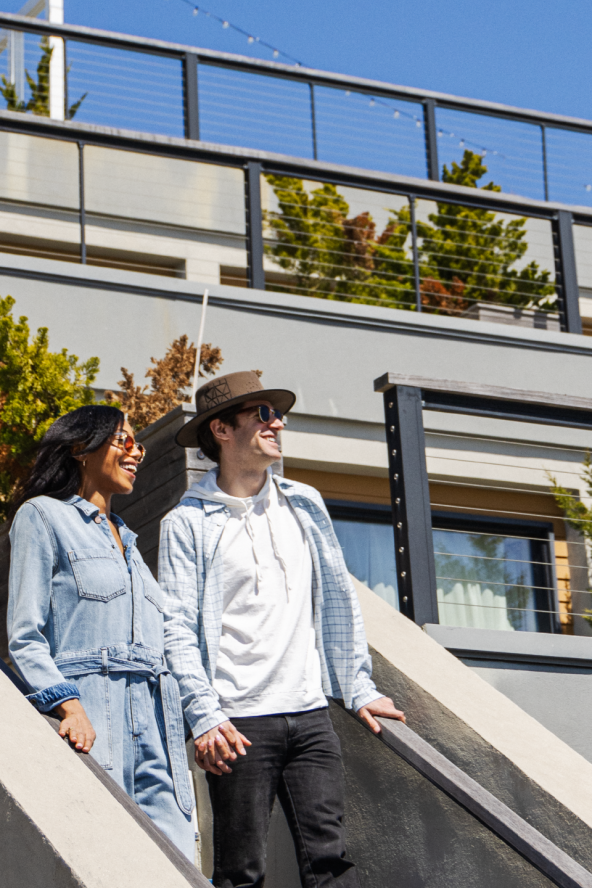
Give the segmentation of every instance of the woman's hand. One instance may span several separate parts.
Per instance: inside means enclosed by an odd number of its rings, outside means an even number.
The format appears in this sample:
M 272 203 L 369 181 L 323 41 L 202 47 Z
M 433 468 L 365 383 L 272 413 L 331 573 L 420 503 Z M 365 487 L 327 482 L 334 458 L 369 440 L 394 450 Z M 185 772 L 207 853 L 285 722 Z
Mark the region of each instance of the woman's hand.
M 54 707 L 53 711 L 62 719 L 59 731 L 60 737 L 67 737 L 77 750 L 88 753 L 92 747 L 96 738 L 96 734 L 88 717 L 79 699 L 72 699 Z

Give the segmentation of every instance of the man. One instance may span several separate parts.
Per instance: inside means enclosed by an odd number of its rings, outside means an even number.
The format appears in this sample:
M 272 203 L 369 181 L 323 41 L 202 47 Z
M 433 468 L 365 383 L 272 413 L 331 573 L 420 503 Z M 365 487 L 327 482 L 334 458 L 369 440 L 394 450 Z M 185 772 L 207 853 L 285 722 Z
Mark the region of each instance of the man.
M 196 762 L 206 771 L 214 817 L 214 885 L 224 888 L 263 886 L 268 827 L 275 796 L 279 797 L 294 839 L 303 886 L 360 886 L 353 864 L 345 858 L 343 773 L 339 743 L 329 718 L 327 696 L 343 700 L 347 708 L 354 708 L 375 733 L 381 732 L 375 715 L 403 719 L 405 715 L 375 689 L 359 605 L 323 500 L 315 489 L 271 474 L 270 466 L 281 457 L 277 439 L 296 396 L 287 390 L 265 390 L 255 372 L 237 372 L 208 382 L 196 392 L 197 415 L 177 435 L 179 445 L 199 448 L 220 466 L 192 486 L 162 522 L 158 577 L 167 597 L 166 654 L 169 667 L 179 682 L 185 716 L 195 738 Z

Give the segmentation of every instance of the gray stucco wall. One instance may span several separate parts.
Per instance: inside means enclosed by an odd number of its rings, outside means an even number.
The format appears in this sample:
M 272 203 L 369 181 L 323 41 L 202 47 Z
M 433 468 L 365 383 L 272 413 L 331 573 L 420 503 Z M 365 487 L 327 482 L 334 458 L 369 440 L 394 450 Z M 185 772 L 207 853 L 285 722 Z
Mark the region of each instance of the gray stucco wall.
M 592 763 L 592 638 L 517 632 L 506 632 L 428 625 L 424 628 L 429 635 L 448 649 L 482 678 L 509 698 L 585 758 Z
M 341 741 L 348 791 L 346 822 L 348 838 L 348 853 L 357 862 L 362 888 L 441 888 L 448 885 L 457 888 L 535 888 L 552 884 L 514 851 L 469 814 L 393 753 L 341 708 L 334 705 L 331 710 L 334 724 Z
M 592 666 L 573 667 L 549 664 L 506 663 L 493 660 L 477 660 L 461 657 L 462 661 L 498 690 L 507 696 L 592 763 Z
M 592 366 L 592 338 L 493 324 L 276 293 L 212 285 L 204 339 L 222 348 L 225 372 L 248 368 L 262 369 L 266 381 L 296 390 L 298 413 L 382 422 L 382 398 L 373 392 L 373 380 L 387 371 L 589 397 Z M 85 358 L 96 354 L 102 359 L 98 387 L 117 387 L 122 364 L 134 372 L 140 382 L 152 357 L 161 357 L 173 338 L 185 333 L 195 339 L 200 321 L 202 285 L 128 272 L 0 254 L 0 294 L 16 298 L 16 314 L 28 315 L 32 327 L 49 326 L 51 349 L 66 348 Z

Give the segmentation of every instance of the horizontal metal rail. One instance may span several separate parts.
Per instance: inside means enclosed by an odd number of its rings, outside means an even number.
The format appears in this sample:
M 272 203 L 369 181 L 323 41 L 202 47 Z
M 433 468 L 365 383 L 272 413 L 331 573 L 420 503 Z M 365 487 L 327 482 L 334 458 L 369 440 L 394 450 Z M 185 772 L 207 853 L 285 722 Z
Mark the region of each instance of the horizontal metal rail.
M 592 888 L 592 874 L 551 841 L 474 780 L 403 723 L 391 719 L 377 718 L 383 728 L 379 739 L 430 782 L 460 805 L 519 854 L 553 883 L 561 888 Z
M 87 144 L 101 145 L 143 153 L 197 160 L 201 162 L 243 167 L 250 161 L 260 162 L 264 172 L 368 190 L 452 203 L 492 211 L 527 215 L 533 218 L 556 219 L 560 210 L 571 212 L 575 222 L 592 226 L 592 207 L 576 206 L 554 201 L 545 201 L 518 195 L 456 185 L 392 173 L 376 171 L 254 149 L 209 143 L 71 121 L 64 122 L 17 112 L 0 110 L 0 130 L 39 135 L 60 140 L 83 141 Z
M 14 14 L 0 13 L 0 26 L 9 29 L 64 37 L 70 40 L 93 43 L 97 45 L 136 51 L 182 59 L 188 52 L 196 55 L 200 61 L 245 71 L 337 88 L 359 90 L 373 95 L 423 103 L 432 99 L 439 107 L 459 110 L 581 132 L 592 133 L 592 122 L 586 119 L 522 108 L 510 105 L 456 96 L 450 94 L 393 84 L 366 78 L 356 77 L 299 66 L 294 66 L 198 47 L 80 26 L 53 23 Z

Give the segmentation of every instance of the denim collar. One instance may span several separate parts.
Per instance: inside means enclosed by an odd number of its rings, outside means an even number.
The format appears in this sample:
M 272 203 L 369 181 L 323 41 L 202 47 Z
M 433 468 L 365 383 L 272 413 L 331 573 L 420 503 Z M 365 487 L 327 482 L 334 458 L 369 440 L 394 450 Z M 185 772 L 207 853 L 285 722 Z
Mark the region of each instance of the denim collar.
M 90 518 L 94 517 L 100 513 L 99 507 L 77 495 L 75 495 L 64 500 L 66 504 L 74 506 L 85 515 Z M 130 530 L 122 519 L 114 513 L 111 513 L 110 518 L 120 531 L 120 535 L 124 544 L 133 544 L 137 538 L 137 534 Z

